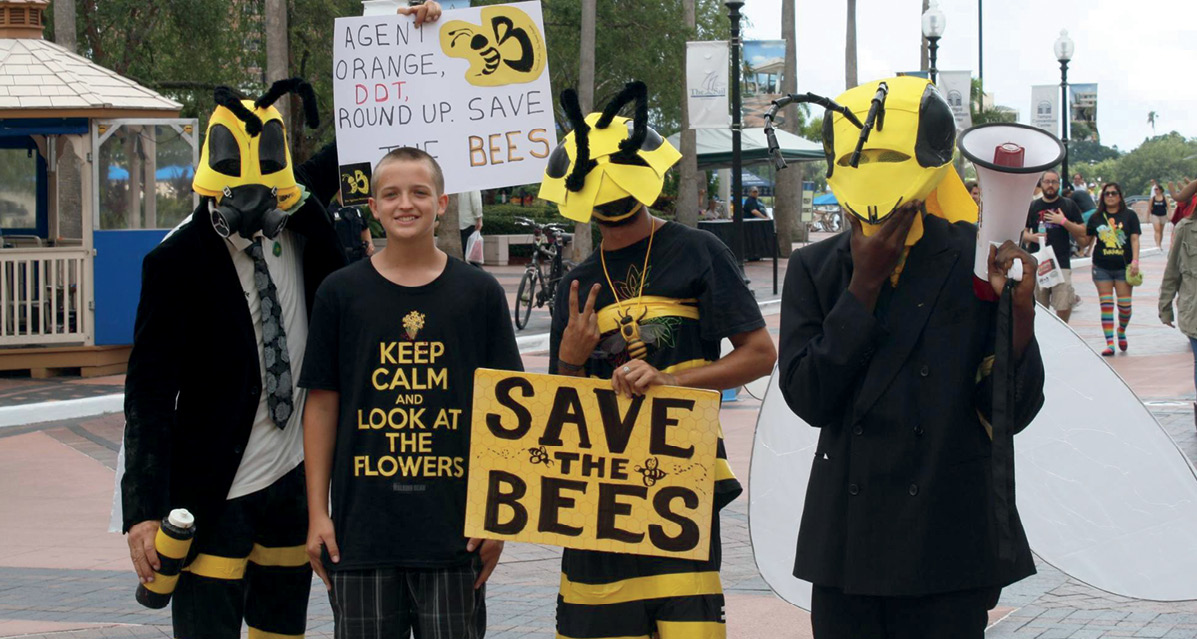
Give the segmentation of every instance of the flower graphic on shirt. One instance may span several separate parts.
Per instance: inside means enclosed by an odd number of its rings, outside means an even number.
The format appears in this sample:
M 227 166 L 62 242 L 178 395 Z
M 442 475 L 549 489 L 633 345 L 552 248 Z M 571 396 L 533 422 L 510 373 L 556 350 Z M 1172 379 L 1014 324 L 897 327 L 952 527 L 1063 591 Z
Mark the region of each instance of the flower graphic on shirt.
M 419 331 L 425 326 L 425 316 L 417 311 L 412 311 L 404 317 L 402 321 L 405 332 L 410 340 L 414 340 Z

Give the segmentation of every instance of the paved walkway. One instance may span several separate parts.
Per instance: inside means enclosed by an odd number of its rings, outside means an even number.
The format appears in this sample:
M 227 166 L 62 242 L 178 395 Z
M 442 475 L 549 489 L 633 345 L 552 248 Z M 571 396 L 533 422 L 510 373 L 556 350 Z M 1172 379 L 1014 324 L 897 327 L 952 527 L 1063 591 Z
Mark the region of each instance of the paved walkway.
M 119 414 L 0 429 L 0 609 L 0 636 L 89 638 L 170 636 L 168 612 L 144 610 L 131 599 L 137 582 L 129 568 L 124 538 L 105 532 L 111 500 L 112 476 L 123 423 Z M 1128 600 L 1086 587 L 1041 564 L 1039 574 L 1007 589 L 994 612 L 990 637 L 1044 638 L 1147 637 L 1197 637 L 1197 602 L 1163 603 Z M 1197 459 L 1197 432 L 1193 424 L 1192 361 L 1185 338 L 1157 322 L 1154 302 L 1164 260 L 1157 254 L 1144 257 L 1147 284 L 1136 292 L 1129 351 L 1109 361 L 1141 397 L 1150 403 L 1157 418 L 1191 460 Z M 488 588 L 489 637 L 551 639 L 560 551 L 548 546 L 510 544 Z M 746 498 L 742 497 L 723 510 L 724 569 L 722 576 L 728 596 L 727 613 L 731 637 L 809 637 L 809 616 L 773 596 L 757 572 L 748 539 Z M 67 398 L 72 394 L 120 393 L 124 381 L 120 376 L 89 381 L 0 379 L 0 407 Z M 758 402 L 744 394 L 741 401 L 725 405 L 722 416 L 730 462 L 746 483 Z M 1095 293 L 1086 268 L 1077 268 L 1074 279 L 1085 303 L 1075 312 L 1072 326 L 1095 348 L 1103 347 Z M 311 599 L 308 634 L 317 637 L 331 636 L 331 613 L 318 581 Z M 748 272 L 759 300 L 772 299 L 769 262 L 749 265 Z M 518 267 L 496 273 L 512 296 L 518 282 Z M 548 362 L 543 353 L 525 354 L 527 369 L 543 372 Z M 779 317 L 774 313 L 766 318 L 775 336 Z

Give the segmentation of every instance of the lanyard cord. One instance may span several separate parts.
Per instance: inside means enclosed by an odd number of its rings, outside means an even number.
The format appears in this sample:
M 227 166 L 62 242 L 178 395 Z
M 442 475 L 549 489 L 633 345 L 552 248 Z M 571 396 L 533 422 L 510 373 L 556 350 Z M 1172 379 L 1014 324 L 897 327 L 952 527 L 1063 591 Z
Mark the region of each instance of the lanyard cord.
M 647 274 L 647 267 L 651 253 L 653 241 L 655 235 L 656 225 L 651 215 L 648 216 L 651 227 L 650 236 L 643 267 L 640 276 L 639 291 L 638 289 L 637 298 L 642 297 Z M 623 309 L 622 303 L 610 277 L 605 260 L 605 252 L 603 248 L 603 242 L 600 242 L 600 259 L 606 281 L 611 289 L 612 293 L 617 305 L 622 313 Z

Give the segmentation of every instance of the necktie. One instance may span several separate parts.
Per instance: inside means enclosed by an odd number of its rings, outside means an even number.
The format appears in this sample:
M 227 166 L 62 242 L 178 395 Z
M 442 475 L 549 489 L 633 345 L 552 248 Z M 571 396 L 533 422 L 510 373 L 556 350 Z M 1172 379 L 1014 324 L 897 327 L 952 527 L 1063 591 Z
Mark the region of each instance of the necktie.
M 254 261 L 254 283 L 259 295 L 265 369 L 265 389 L 270 416 L 280 429 L 285 428 L 293 409 L 291 372 L 285 332 L 276 288 L 267 269 L 260 238 L 255 238 L 254 242 L 244 250 Z

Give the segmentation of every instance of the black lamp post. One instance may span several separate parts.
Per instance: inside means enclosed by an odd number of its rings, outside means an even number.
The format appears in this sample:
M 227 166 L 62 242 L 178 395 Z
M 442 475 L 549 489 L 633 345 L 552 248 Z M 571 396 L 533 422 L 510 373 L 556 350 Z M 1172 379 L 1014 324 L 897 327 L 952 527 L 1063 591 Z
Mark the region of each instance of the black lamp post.
M 922 16 L 922 33 L 929 43 L 929 76 L 932 83 L 937 83 L 937 70 L 936 66 L 938 42 L 942 36 L 946 26 L 946 19 L 943 13 L 939 8 L 937 0 L 931 0 L 928 9 Z
M 733 253 L 742 269 L 744 260 L 744 234 L 742 210 L 741 124 L 741 75 L 740 60 L 741 46 L 740 29 L 741 9 L 744 4 L 743 0 L 728 0 L 724 3 L 728 9 L 730 25 L 731 94 L 732 176 Z
M 1062 180 L 1070 180 L 1064 184 L 1070 183 L 1071 179 L 1068 168 L 1068 129 L 1071 116 L 1069 101 L 1067 78 L 1067 69 L 1075 48 L 1074 43 L 1065 30 L 1061 30 L 1060 36 L 1054 44 L 1054 52 L 1060 64 L 1061 71 L 1062 111 L 1062 140 L 1065 150 L 1062 171 Z

